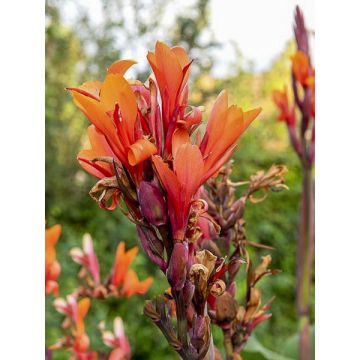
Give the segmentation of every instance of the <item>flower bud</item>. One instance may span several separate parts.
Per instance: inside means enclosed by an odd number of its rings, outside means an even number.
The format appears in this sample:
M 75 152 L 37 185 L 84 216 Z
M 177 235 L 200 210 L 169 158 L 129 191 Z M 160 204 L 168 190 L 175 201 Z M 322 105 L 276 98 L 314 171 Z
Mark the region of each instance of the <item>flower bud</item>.
M 208 322 L 207 322 L 205 317 L 200 315 L 198 316 L 195 315 L 193 319 L 193 326 L 192 330 L 191 343 L 195 348 L 199 350 L 204 345 L 205 341 L 205 337 L 207 330 Z
M 138 193 L 138 197 L 142 214 L 149 223 L 155 226 L 165 225 L 167 221 L 167 211 L 166 204 L 160 189 L 150 182 L 142 181 L 139 187 Z
M 167 277 L 169 282 L 174 289 L 178 291 L 182 289 L 185 283 L 186 279 L 186 267 L 188 259 L 188 247 L 187 243 L 183 242 L 176 242 L 173 249 L 170 259 L 167 271 Z
M 183 290 L 183 295 L 184 301 L 186 306 L 189 305 L 193 297 L 195 289 L 195 287 L 193 283 L 190 281 L 188 279 L 185 283 Z
M 140 241 L 145 251 L 149 257 L 151 261 L 161 268 L 162 271 L 165 271 L 166 267 L 166 263 L 162 257 L 163 251 L 163 244 L 154 234 L 151 229 L 148 229 L 142 226 L 137 226 L 137 230 Z

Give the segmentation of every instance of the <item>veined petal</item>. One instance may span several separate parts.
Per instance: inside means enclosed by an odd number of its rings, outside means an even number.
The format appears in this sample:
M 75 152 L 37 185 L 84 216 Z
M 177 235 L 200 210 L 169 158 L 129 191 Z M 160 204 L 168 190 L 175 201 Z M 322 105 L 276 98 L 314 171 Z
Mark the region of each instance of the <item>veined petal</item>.
M 107 73 L 110 74 L 119 74 L 122 76 L 124 75 L 129 68 L 133 65 L 137 63 L 136 61 L 132 60 L 119 60 L 115 62 L 108 68 Z
M 147 139 L 143 138 L 138 140 L 133 144 L 129 147 L 128 156 L 129 165 L 134 166 L 140 163 L 157 153 L 157 149 L 155 145 Z

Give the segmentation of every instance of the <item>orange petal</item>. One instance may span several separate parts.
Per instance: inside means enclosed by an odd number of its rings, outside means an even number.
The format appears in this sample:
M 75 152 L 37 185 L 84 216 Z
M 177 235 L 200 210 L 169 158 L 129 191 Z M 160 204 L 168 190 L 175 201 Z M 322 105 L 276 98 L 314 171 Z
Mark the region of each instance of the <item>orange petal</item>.
M 161 182 L 168 195 L 172 196 L 172 193 L 175 197 L 177 195 L 180 190 L 180 185 L 176 176 L 173 171 L 171 171 L 166 163 L 158 156 L 153 156 L 152 159 L 153 163 L 158 174 Z
M 130 269 L 127 274 L 124 280 L 123 289 L 122 287 L 122 292 L 124 296 L 129 297 L 135 294 L 145 294 L 149 288 L 153 281 L 153 278 L 150 277 L 140 282 L 137 275 L 134 271 Z
M 137 107 L 136 98 L 128 82 L 124 78 L 124 77 L 118 74 L 108 74 L 106 77 L 101 90 L 100 99 L 105 111 L 113 112 L 117 103 L 119 105 L 123 121 L 123 125 L 125 128 L 130 143 L 134 143 L 134 127 L 137 115 Z
M 93 176 L 100 179 L 104 177 L 111 177 L 113 172 L 109 164 L 105 164 L 100 162 L 91 162 L 100 155 L 98 153 L 93 150 L 83 150 L 78 153 L 77 158 L 79 162 L 79 163 L 83 169 Z
M 62 225 L 57 224 L 45 230 L 45 234 L 46 242 L 47 245 L 55 245 L 57 242 L 61 234 L 62 229 L 61 226 Z
M 242 132 L 244 132 L 253 121 L 259 115 L 262 110 L 261 106 L 257 108 L 253 109 L 245 112 L 243 113 L 244 125 Z
M 204 163 L 202 155 L 200 150 L 197 145 L 192 145 L 188 143 L 180 146 L 177 151 L 174 160 L 174 170 L 176 174 L 178 180 L 185 192 L 187 196 L 185 202 L 186 203 L 191 200 L 191 198 L 197 190 L 199 188 L 204 169 Z
M 79 93 L 73 92 L 73 97 L 75 103 L 79 108 L 87 117 L 91 123 L 95 125 L 97 129 L 101 131 L 119 150 L 123 150 L 123 147 L 118 138 L 116 133 L 116 129 L 114 125 L 113 121 L 106 113 L 100 102 Z
M 119 74 L 122 76 L 124 75 L 129 68 L 133 65 L 137 63 L 136 61 L 132 60 L 119 60 L 115 62 L 108 68 L 107 73 L 110 74 Z
M 138 247 L 134 247 L 127 252 L 125 252 L 125 242 L 120 242 L 117 248 L 112 278 L 112 283 L 115 287 L 119 287 L 119 286 L 124 280 L 127 275 L 128 270 L 130 266 L 138 252 Z
M 155 145 L 151 142 L 148 140 L 143 138 L 138 140 L 133 144 L 129 147 L 128 156 L 129 165 L 134 166 L 142 162 L 147 159 L 151 156 L 157 153 L 157 149 Z
M 78 87 L 71 87 L 65 88 L 68 90 L 80 93 L 81 94 L 99 101 L 99 96 L 102 83 L 99 81 L 88 81 Z
M 180 146 L 184 144 L 190 143 L 190 138 L 189 134 L 187 130 L 183 128 L 178 128 L 174 131 L 172 139 L 172 154 L 174 158 L 175 156 L 177 151 Z

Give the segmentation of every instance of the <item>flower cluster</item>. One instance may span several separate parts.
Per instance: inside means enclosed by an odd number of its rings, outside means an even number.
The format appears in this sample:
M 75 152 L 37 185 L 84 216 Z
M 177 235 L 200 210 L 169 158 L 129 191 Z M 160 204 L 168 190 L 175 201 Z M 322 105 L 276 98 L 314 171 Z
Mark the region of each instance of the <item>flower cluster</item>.
M 269 263 L 270 257 L 265 257 L 262 264 L 252 271 L 249 259 L 243 256 L 247 254 L 243 237 L 243 212 L 246 199 L 257 202 L 253 195 L 256 191 L 283 188 L 285 167 L 272 167 L 267 173 L 259 172 L 250 179 L 248 190 L 243 197 L 235 202 L 233 186 L 229 186 L 227 177 L 224 189 L 215 189 L 216 196 L 226 196 L 227 200 L 221 199 L 225 212 L 217 207 L 217 201 L 211 193 L 215 175 L 228 171 L 229 166 L 223 167 L 229 160 L 235 149 L 237 141 L 260 112 L 260 108 L 244 111 L 235 105 L 228 106 L 228 94 L 223 90 L 216 99 L 205 128 L 202 124 L 202 108 L 190 106 L 188 102 L 188 83 L 191 61 L 185 51 L 179 47 L 171 48 L 157 41 L 154 52 L 149 52 L 147 58 L 153 72 L 145 83 L 135 80 L 126 80 L 123 75 L 134 62 L 130 60 L 120 60 L 111 65 L 103 82 L 89 81 L 78 87 L 69 87 L 75 103 L 91 122 L 88 132 L 91 149 L 81 151 L 78 155 L 79 165 L 99 180 L 90 191 L 90 196 L 96 200 L 101 208 L 111 210 L 118 208 L 136 225 L 140 242 L 149 259 L 161 269 L 168 279 L 170 289 L 145 304 L 144 311 L 161 330 L 171 346 L 185 359 L 214 358 L 215 352 L 210 323 L 214 322 L 226 330 L 232 329 L 234 351 L 240 351 L 255 326 L 269 316 L 264 314 L 268 305 L 260 310 L 260 291 L 254 287 L 259 278 L 274 271 L 268 270 L 264 263 Z M 235 301 L 235 277 L 242 262 L 247 262 L 247 272 L 250 279 L 253 273 L 257 278 L 248 283 L 248 292 L 245 308 Z M 90 288 L 100 284 L 98 271 L 92 270 L 90 264 L 96 269 L 96 261 L 84 258 L 85 248 L 90 246 L 84 243 L 84 250 L 78 249 L 72 252 L 73 258 L 84 266 L 86 273 L 91 275 Z M 232 300 L 234 316 L 223 315 L 224 309 L 229 309 L 228 302 Z M 114 272 L 109 284 L 103 285 L 111 292 L 115 284 L 111 284 L 115 277 Z M 204 188 L 207 182 L 210 187 L 210 193 Z M 234 245 L 235 249 L 231 255 L 230 250 Z
M 77 248 L 71 249 L 70 254 L 73 260 L 83 266 L 78 274 L 83 283 L 76 289 L 77 294 L 83 296 L 88 296 L 92 298 L 105 298 L 109 296 L 117 296 L 130 297 L 135 294 L 139 294 L 143 295 L 147 292 L 153 281 L 152 276 L 142 281 L 139 281 L 137 274 L 129 268 L 138 252 L 137 246 L 125 252 L 125 242 L 120 242 L 117 247 L 115 259 L 113 267 L 106 281 L 101 282 L 100 273 L 100 268 L 97 256 L 93 248 L 93 244 L 90 234 L 85 234 L 83 238 L 83 249 Z
M 148 256 L 166 275 L 171 286 L 171 296 L 176 301 L 177 335 L 167 319 L 163 332 L 173 346 L 183 357 L 200 358 L 208 352 L 211 340 L 210 331 L 210 321 L 205 307 L 207 294 L 215 285 L 217 275 L 208 270 L 205 283 L 196 280 L 200 274 L 194 267 L 198 267 L 200 259 L 209 256 L 196 253 L 195 242 L 199 236 L 198 218 L 206 218 L 206 203 L 199 198 L 201 186 L 227 162 L 234 151 L 238 139 L 260 112 L 261 108 L 245 111 L 234 105 L 228 106 L 228 95 L 226 91 L 221 92 L 213 107 L 204 134 L 198 129 L 202 122 L 202 109 L 188 105 L 188 80 L 191 61 L 185 51 L 179 47 L 170 48 L 158 41 L 154 52 L 149 52 L 147 57 L 153 73 L 145 83 L 124 79 L 124 73 L 135 62 L 128 60 L 119 61 L 110 66 L 104 81 L 86 82 L 82 86 L 69 88 L 76 104 L 92 123 L 88 130 L 91 149 L 81 151 L 78 156 L 81 167 L 100 180 L 89 193 L 102 208 L 113 209 L 119 206 L 137 226 L 138 234 L 142 245 Z M 194 296 L 198 303 L 190 323 L 187 322 L 187 311 Z M 148 304 L 146 312 L 150 317 L 152 310 Z
M 125 335 L 122 319 L 117 316 L 114 321 L 114 332 L 106 331 L 103 321 L 99 326 L 103 336 L 103 343 L 112 348 L 109 355 L 90 350 L 90 340 L 85 329 L 85 318 L 90 307 L 91 299 L 103 299 L 109 296 L 120 297 L 130 297 L 136 294 L 145 294 L 154 280 L 150 277 L 140 282 L 137 274 L 129 268 L 137 254 L 139 248 L 135 247 L 125 252 L 125 242 L 119 242 L 116 252 L 115 262 L 105 282 L 101 282 L 99 261 L 93 247 L 93 243 L 90 234 L 85 234 L 83 238 L 83 248 L 71 248 L 70 254 L 73 260 L 82 266 L 79 275 L 80 283 L 73 293 L 65 298 L 58 298 L 54 299 L 54 306 L 57 311 L 65 316 L 62 326 L 64 336 L 47 349 L 47 358 L 51 359 L 51 351 L 63 348 L 71 352 L 73 360 L 95 360 L 100 355 L 110 360 L 129 360 L 131 355 L 130 345 Z M 56 225 L 46 231 L 46 293 L 53 293 L 58 296 L 58 286 L 56 280 L 60 270 L 60 266 L 56 259 L 54 246 L 60 235 L 61 225 Z
M 249 241 L 246 237 L 244 215 L 246 202 L 258 203 L 264 200 L 269 190 L 278 191 L 286 188 L 283 177 L 287 169 L 283 166 L 272 166 L 267 172 L 261 171 L 250 177 L 249 181 L 235 183 L 231 181 L 232 161 L 221 169 L 217 178 L 211 179 L 208 184 L 208 190 L 203 190 L 203 197 L 209 205 L 208 212 L 220 226 L 221 230 L 218 233 L 211 223 L 203 224 L 207 227 L 198 242 L 200 247 L 211 250 L 219 258 L 228 259 L 221 278 L 224 283 L 224 292 L 218 297 L 209 296 L 208 300 L 209 308 L 209 314 L 213 322 L 221 328 L 224 336 L 224 343 L 227 356 L 232 356 L 241 352 L 254 328 L 272 315 L 265 313 L 271 304 L 270 300 L 264 307 L 260 308 L 261 292 L 255 285 L 263 276 L 276 273 L 279 271 L 267 269 L 271 262 L 271 255 L 264 256 L 261 264 L 254 269 L 247 250 L 248 246 L 270 250 L 269 246 Z M 247 290 L 243 305 L 236 300 L 236 277 L 245 264 L 245 274 L 247 281 Z M 239 198 L 235 197 L 235 189 L 240 186 L 247 186 Z M 263 195 L 255 197 L 255 193 L 263 192 Z
M 283 91 L 277 90 L 273 90 L 273 100 L 279 111 L 278 119 L 286 122 L 291 143 L 298 156 L 302 159 L 306 166 L 311 167 L 314 161 L 315 151 L 315 70 L 311 62 L 308 35 L 305 25 L 303 14 L 298 6 L 296 9 L 294 31 L 297 47 L 297 52 L 291 57 L 292 67 L 292 96 L 294 100 L 293 104 L 289 104 L 288 94 L 286 86 Z M 297 132 L 297 110 L 301 115 L 300 129 Z

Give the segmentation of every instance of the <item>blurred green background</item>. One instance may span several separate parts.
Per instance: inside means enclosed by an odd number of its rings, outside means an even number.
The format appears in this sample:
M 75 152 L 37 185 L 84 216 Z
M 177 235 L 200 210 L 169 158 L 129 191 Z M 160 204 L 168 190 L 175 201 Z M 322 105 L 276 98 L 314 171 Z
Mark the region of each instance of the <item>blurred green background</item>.
M 276 111 L 271 101 L 271 91 L 289 83 L 289 56 L 295 50 L 291 39 L 267 71 L 253 72 L 251 66 L 241 54 L 241 49 L 235 48 L 237 56 L 232 67 L 231 76 L 216 79 L 212 74 L 214 61 L 212 49 L 221 49 L 221 42 L 211 30 L 209 0 L 195 0 L 182 12 L 176 13 L 171 24 L 163 25 L 166 9 L 172 1 L 158 0 L 149 1 L 141 0 L 128 3 L 125 12 L 123 0 L 101 0 L 102 20 L 94 24 L 86 5 L 79 2 L 48 0 L 46 4 L 46 217 L 48 226 L 58 223 L 62 225 L 63 232 L 57 247 L 57 257 L 63 268 L 59 280 L 61 297 L 73 291 L 77 283 L 76 277 L 79 267 L 67 255 L 72 247 L 81 245 L 82 236 L 86 231 L 92 235 L 103 275 L 109 271 L 114 259 L 116 246 L 120 240 L 126 241 L 127 249 L 137 244 L 134 226 L 119 211 L 107 212 L 100 209 L 87 193 L 96 180 L 81 170 L 76 160 L 76 154 L 84 146 L 88 121 L 73 104 L 70 95 L 64 91 L 65 87 L 79 84 L 86 80 L 103 78 L 107 67 L 114 61 L 124 56 L 123 51 L 130 43 L 141 49 L 153 49 L 157 39 L 185 47 L 195 59 L 191 79 L 191 104 L 205 105 L 207 114 L 217 94 L 224 88 L 229 90 L 231 103 L 235 103 L 246 109 L 257 106 L 264 107 L 261 116 L 242 137 L 235 154 L 236 163 L 233 175 L 234 181 L 246 179 L 257 170 L 269 168 L 273 163 L 286 165 L 289 170 L 286 179 L 290 190 L 270 195 L 264 203 L 248 206 L 246 213 L 247 233 L 250 240 L 274 246 L 276 250 L 272 251 L 273 267 L 281 269 L 282 274 L 262 280 L 260 286 L 263 290 L 263 300 L 277 296 L 271 308 L 273 317 L 260 325 L 255 332 L 256 338 L 249 345 L 243 359 L 295 359 L 296 334 L 297 326 L 295 308 L 295 255 L 301 182 L 299 161 L 289 145 L 286 128 L 276 120 Z M 119 315 L 123 318 L 134 359 L 178 359 L 177 355 L 171 351 L 157 328 L 142 314 L 143 302 L 167 288 L 166 279 L 140 251 L 133 266 L 142 280 L 149 274 L 156 278 L 148 294 L 120 300 L 93 301 L 86 323 L 93 349 L 106 350 L 97 327 L 99 321 L 106 319 L 107 326 L 111 328 L 113 318 Z M 61 336 L 60 325 L 63 319 L 52 307 L 53 297 L 46 297 L 46 346 L 53 343 Z M 150 71 L 143 57 L 133 76 L 145 81 Z M 69 359 L 69 353 L 56 350 L 53 359 Z M 222 349 L 220 332 L 215 328 L 215 343 Z M 66 7 L 71 3 L 71 22 L 67 17 Z M 266 253 L 262 250 L 255 255 L 254 262 Z M 239 279 L 239 294 L 244 287 L 243 281 Z

